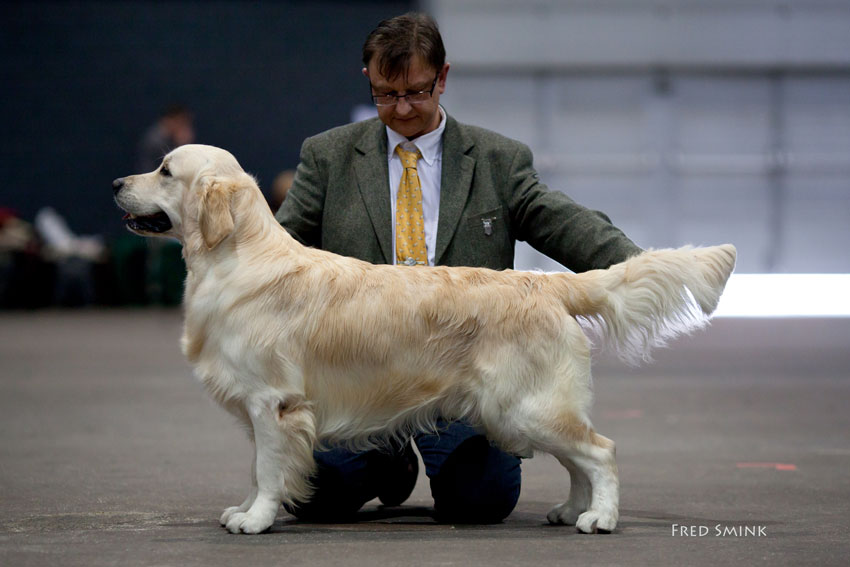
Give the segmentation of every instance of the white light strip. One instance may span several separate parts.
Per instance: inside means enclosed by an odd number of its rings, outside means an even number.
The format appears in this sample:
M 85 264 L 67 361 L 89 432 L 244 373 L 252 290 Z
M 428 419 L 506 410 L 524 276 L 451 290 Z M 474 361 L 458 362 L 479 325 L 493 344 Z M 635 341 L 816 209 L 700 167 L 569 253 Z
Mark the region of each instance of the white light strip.
M 718 317 L 850 317 L 850 274 L 733 274 L 730 279 L 714 315 Z

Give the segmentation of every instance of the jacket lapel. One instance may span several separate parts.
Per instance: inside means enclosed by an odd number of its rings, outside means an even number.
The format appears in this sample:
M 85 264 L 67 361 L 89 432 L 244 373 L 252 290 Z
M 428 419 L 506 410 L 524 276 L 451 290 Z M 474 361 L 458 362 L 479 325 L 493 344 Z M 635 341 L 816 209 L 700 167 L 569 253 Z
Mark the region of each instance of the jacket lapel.
M 440 205 L 435 255 L 435 263 L 440 264 L 442 258 L 458 227 L 471 187 L 475 163 L 475 159 L 467 154 L 474 145 L 474 141 L 465 136 L 457 122 L 448 115 L 443 139 Z
M 387 151 L 387 142 L 384 124 L 375 118 L 375 126 L 367 129 L 363 136 L 355 144 L 356 151 L 354 167 L 359 191 L 366 206 L 367 211 L 386 263 L 392 263 L 392 227 L 390 223 L 391 213 Z

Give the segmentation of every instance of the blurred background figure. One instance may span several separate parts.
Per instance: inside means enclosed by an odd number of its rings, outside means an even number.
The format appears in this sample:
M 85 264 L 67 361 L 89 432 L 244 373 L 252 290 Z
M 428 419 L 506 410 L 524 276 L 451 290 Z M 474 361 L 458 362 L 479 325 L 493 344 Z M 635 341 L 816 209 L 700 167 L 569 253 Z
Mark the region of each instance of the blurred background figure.
M 179 104 L 172 104 L 164 110 L 157 121 L 146 130 L 139 144 L 135 172 L 140 173 L 152 171 L 158 167 L 163 157 L 176 147 L 194 142 L 195 136 L 193 115 L 186 106 Z
M 35 230 L 43 243 L 42 258 L 55 265 L 55 275 L 53 301 L 55 305 L 70 307 L 90 306 L 96 303 L 96 293 L 94 269 L 95 265 L 106 262 L 107 254 L 103 239 L 99 236 L 83 236 L 75 234 L 61 215 L 51 207 L 46 207 L 39 210 L 34 219 Z
M 19 218 L 13 210 L 4 207 L 0 207 L 0 253 L 6 253 L 14 251 L 26 250 L 30 247 L 34 239 L 34 235 L 30 224 Z
M 126 280 L 120 272 L 118 276 L 121 285 L 127 289 L 138 288 L 124 300 L 133 303 L 164 305 L 173 305 L 179 303 L 182 293 L 182 282 L 185 275 L 179 242 L 162 239 L 146 239 L 142 241 L 126 238 L 118 241 L 115 246 L 116 264 L 120 266 L 138 264 L 140 256 L 144 258 L 144 266 L 136 269 L 143 273 L 143 277 Z M 194 116 L 186 105 L 174 103 L 165 108 L 156 122 L 147 129 L 139 142 L 134 172 L 139 173 L 149 172 L 158 168 L 164 156 L 177 147 L 195 142 Z M 145 284 L 141 287 L 137 286 L 139 281 Z
M 272 182 L 269 200 L 271 210 L 276 213 L 279 208 L 285 199 L 289 190 L 292 186 L 295 174 L 295 170 L 287 169 L 278 174 Z
M 0 307 L 8 307 L 17 303 L 26 304 L 21 298 L 28 276 L 35 276 L 39 264 L 38 260 L 39 246 L 32 225 L 18 217 L 17 211 L 4 207 L 0 207 Z

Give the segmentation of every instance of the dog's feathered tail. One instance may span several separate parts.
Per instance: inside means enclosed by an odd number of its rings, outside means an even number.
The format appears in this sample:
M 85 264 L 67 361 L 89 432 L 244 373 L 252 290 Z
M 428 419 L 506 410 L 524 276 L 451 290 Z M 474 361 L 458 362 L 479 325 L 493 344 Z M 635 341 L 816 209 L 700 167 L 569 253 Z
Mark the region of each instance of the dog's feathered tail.
M 669 339 L 703 326 L 715 309 L 736 261 L 736 248 L 728 244 L 720 246 L 701 248 L 688 247 L 668 250 L 651 250 L 604 270 L 595 270 L 578 274 L 564 274 L 560 280 L 564 285 L 562 296 L 571 314 L 576 317 L 593 338 L 601 338 L 602 347 L 613 348 L 621 359 L 631 364 L 650 360 L 650 348 L 664 345 Z

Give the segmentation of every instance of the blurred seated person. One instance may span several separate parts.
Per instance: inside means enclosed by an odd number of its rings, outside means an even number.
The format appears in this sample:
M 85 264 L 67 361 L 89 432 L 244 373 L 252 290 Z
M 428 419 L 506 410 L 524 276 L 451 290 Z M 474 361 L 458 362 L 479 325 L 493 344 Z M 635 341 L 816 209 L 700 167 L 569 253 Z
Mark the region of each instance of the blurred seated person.
M 20 284 L 34 273 L 33 267 L 38 253 L 38 243 L 31 225 L 20 218 L 16 212 L 10 208 L 0 207 L 0 307 L 19 307 L 29 303 L 20 300 L 21 291 L 25 286 Z
M 138 146 L 136 166 L 136 171 L 140 173 L 156 170 L 164 156 L 176 147 L 194 142 L 195 134 L 192 114 L 184 105 L 174 104 L 165 109 L 157 120 L 144 134 Z
M 32 250 L 35 246 L 33 229 L 31 225 L 19 218 L 16 212 L 8 208 L 0 207 L 0 253 L 4 253 L 16 251 L 21 251 Z
M 51 207 L 44 207 L 37 212 L 34 221 L 36 231 L 43 242 L 43 258 L 56 266 L 56 278 L 54 292 L 54 303 L 63 306 L 88 306 L 94 304 L 96 299 L 93 264 L 105 262 L 107 255 L 106 248 L 101 237 L 94 235 L 77 235 L 69 227 L 65 219 Z

